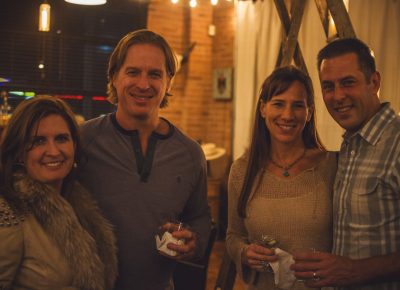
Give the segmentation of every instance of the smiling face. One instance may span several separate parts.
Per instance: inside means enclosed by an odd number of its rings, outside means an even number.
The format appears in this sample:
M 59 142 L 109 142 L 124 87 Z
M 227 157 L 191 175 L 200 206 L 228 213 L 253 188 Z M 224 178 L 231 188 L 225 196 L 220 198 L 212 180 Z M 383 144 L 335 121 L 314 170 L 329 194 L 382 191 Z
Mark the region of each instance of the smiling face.
M 164 53 L 159 47 L 149 44 L 134 44 L 128 49 L 125 61 L 120 69 L 115 76 L 113 82 L 118 98 L 117 119 L 123 127 L 130 127 L 126 125 L 136 120 L 154 122 L 158 120 L 158 112 L 162 101 L 169 89 L 171 80 L 166 71 L 166 61 Z
M 329 112 L 338 124 L 349 132 L 355 132 L 363 127 L 379 109 L 380 103 L 377 93 L 380 85 L 380 77 L 378 72 L 372 73 L 367 83 L 365 76 L 359 67 L 357 55 L 354 52 L 322 60 L 319 74 L 324 102 Z
M 52 114 L 40 120 L 37 125 L 33 126 L 31 134 L 31 143 L 28 148 L 24 161 L 28 175 L 35 180 L 50 185 L 61 193 L 62 184 L 64 179 L 71 170 L 74 162 L 75 149 L 70 130 L 65 120 L 59 115 Z
M 311 119 L 313 108 L 308 107 L 307 100 L 307 93 L 303 84 L 298 81 L 294 81 L 287 90 L 280 94 L 272 97 L 266 102 L 262 102 L 260 108 L 261 114 L 265 121 L 266 127 L 270 133 L 272 145 L 287 144 L 298 144 L 302 143 L 302 132 L 307 122 Z

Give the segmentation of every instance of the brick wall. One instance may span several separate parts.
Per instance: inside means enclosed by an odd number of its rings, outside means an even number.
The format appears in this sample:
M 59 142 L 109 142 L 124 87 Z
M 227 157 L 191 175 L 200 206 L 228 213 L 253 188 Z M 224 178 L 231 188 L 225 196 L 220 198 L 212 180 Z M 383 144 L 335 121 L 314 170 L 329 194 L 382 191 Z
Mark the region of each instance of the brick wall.
M 229 155 L 231 151 L 232 127 L 232 100 L 219 101 L 213 98 L 213 72 L 215 68 L 233 67 L 234 31 L 234 8 L 231 2 L 223 1 L 214 7 L 206 0 L 198 0 L 197 8 L 190 8 L 187 3 L 182 0 L 177 4 L 173 4 L 168 0 L 152 0 L 149 7 L 148 24 L 148 29 L 155 31 L 163 35 L 177 53 L 182 54 L 193 42 L 197 43 L 190 56 L 189 61 L 181 68 L 175 79 L 168 108 L 163 109 L 161 114 L 194 139 L 218 144 L 217 146 L 226 148 Z M 209 24 L 214 24 L 216 28 L 216 36 L 208 36 Z
M 233 2 L 221 1 L 218 6 L 214 7 L 213 20 L 216 30 L 216 34 L 213 38 L 213 68 L 234 68 L 234 34 L 235 30 L 234 11 L 234 7 Z M 207 141 L 215 142 L 217 145 L 227 149 L 228 155 L 231 155 L 233 124 L 233 95 L 231 100 L 215 100 L 212 95 L 208 97 L 207 134 Z M 232 96 L 233 94 L 233 87 L 232 89 Z

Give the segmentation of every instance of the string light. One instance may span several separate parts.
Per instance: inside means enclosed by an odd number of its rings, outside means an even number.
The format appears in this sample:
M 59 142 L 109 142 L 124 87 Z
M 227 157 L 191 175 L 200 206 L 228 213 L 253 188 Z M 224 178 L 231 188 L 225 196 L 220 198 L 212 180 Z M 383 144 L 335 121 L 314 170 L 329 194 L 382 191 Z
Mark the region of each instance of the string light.
M 197 7 L 198 3 L 197 0 L 189 0 L 189 6 L 193 8 Z M 218 5 L 219 1 L 220 0 L 209 0 L 211 4 L 212 5 L 214 6 Z M 179 3 L 180 0 L 170 0 L 171 2 L 171 3 L 175 4 Z M 228 2 L 232 2 L 234 0 L 225 0 Z M 66 1 L 68 0 L 64 0 Z
M 72 4 L 85 5 L 102 5 L 108 2 L 106 1 L 108 0 L 65 0 L 65 2 L 72 3 Z
M 195 0 L 190 0 L 189 3 L 190 7 L 195 8 L 197 5 L 197 1 Z

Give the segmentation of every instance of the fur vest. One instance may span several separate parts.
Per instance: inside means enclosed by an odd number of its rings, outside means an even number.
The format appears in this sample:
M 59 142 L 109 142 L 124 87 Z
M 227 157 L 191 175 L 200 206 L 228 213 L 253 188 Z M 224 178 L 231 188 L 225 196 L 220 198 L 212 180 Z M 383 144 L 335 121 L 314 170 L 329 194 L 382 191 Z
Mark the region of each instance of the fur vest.
M 15 176 L 14 188 L 17 195 L 17 199 L 29 214 L 33 214 L 46 233 L 56 244 L 65 258 L 71 270 L 73 279 L 73 287 L 84 290 L 104 290 L 113 289 L 114 282 L 117 275 L 116 243 L 111 224 L 103 217 L 96 203 L 88 192 L 77 182 L 73 183 L 68 194 L 64 197 L 58 194 L 50 187 L 32 179 L 23 173 Z

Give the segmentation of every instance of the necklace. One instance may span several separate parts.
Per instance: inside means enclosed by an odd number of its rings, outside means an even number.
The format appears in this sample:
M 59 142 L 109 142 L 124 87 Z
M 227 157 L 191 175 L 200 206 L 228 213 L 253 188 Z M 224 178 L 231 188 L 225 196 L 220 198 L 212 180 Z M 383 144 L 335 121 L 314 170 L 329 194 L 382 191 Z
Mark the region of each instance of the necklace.
M 304 150 L 302 154 L 295 160 L 291 163 L 286 166 L 283 166 L 277 163 L 270 157 L 270 160 L 272 164 L 279 168 L 283 169 L 283 176 L 288 177 L 290 176 L 289 171 L 292 167 L 296 164 L 305 156 L 307 150 L 305 147 Z

